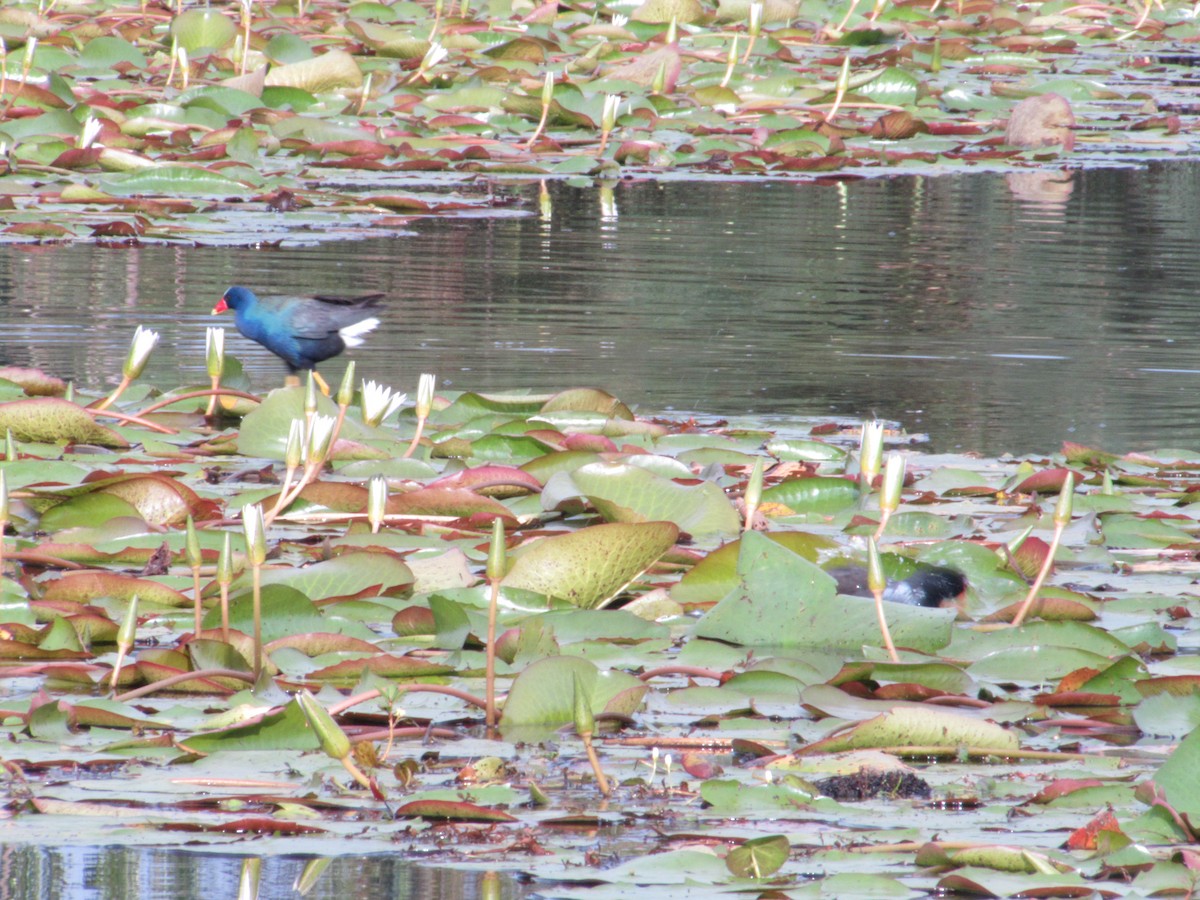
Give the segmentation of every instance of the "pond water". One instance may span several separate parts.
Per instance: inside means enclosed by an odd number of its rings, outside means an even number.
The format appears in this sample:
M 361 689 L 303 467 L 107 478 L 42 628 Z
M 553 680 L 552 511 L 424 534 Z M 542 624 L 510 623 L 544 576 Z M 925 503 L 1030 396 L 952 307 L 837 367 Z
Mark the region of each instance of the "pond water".
M 479 873 L 419 866 L 399 855 L 331 857 L 324 868 L 317 868 L 312 858 L 289 854 L 265 855 L 258 870 L 258 892 L 239 893 L 246 857 L 142 847 L 46 847 L 26 844 L 0 845 L 0 897 L 9 900 L 114 900 L 203 897 L 218 900 L 244 896 L 270 900 L 303 896 L 309 900 L 346 900 L 350 898 L 398 898 L 402 900 L 489 897 L 493 900 L 514 900 L 525 895 L 525 888 L 517 884 L 510 873 Z M 310 884 L 303 894 L 297 891 L 298 880 L 307 874 Z M 485 889 L 484 878 L 493 880 Z
M 445 388 L 493 391 L 603 386 L 645 412 L 766 417 L 886 417 L 930 438 L 931 449 L 1044 454 L 1073 439 L 1115 451 L 1199 444 L 1200 306 L 1194 295 L 1200 267 L 1195 244 L 1200 167 L 1182 163 L 1108 169 L 813 182 L 620 182 L 611 193 L 551 184 L 552 214 L 538 217 L 537 184 L 503 187 L 524 199 L 524 216 L 415 219 L 408 237 L 253 249 L 68 245 L 0 246 L 0 306 L 7 315 L 0 356 L 7 363 L 39 366 L 97 390 L 116 379 L 135 323 L 160 329 L 165 337 L 147 375 L 164 387 L 203 380 L 204 326 L 218 322 L 207 313 L 227 285 L 240 282 L 259 292 L 387 292 L 393 299 L 382 326 L 356 354 L 359 374 L 413 392 L 420 371 L 436 372 Z M 260 390 L 281 381 L 284 369 L 269 353 L 232 334 L 230 344 Z

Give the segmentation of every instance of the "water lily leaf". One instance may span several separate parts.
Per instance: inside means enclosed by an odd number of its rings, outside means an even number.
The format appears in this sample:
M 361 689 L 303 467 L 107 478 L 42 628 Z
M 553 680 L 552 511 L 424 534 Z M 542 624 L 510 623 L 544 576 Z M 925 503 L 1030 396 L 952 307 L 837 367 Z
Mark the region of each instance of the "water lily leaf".
M 99 180 L 103 189 L 117 195 L 147 194 L 152 195 L 192 194 L 196 195 L 239 196 L 245 193 L 247 185 L 221 173 L 200 167 L 177 165 L 153 165 L 129 172 L 106 175 Z
M 40 397 L 0 403 L 0 433 L 9 428 L 17 440 L 53 443 L 62 441 L 95 445 L 126 450 L 130 444 L 114 431 L 99 424 L 77 404 L 56 397 Z
M 728 542 L 710 553 L 685 574 L 671 589 L 671 598 L 680 603 L 698 603 L 715 602 L 721 599 L 738 585 L 737 562 L 741 544 L 737 540 Z M 838 546 L 837 542 L 828 537 L 802 532 L 768 532 L 765 536 L 811 562 L 815 562 L 822 551 L 833 550 Z
M 508 508 L 498 501 L 464 488 L 440 487 L 427 487 L 389 497 L 386 508 L 388 515 L 447 516 L 458 518 L 482 517 L 486 519 L 499 518 L 515 523 L 516 518 Z
M 569 533 L 541 539 L 521 549 L 502 583 L 506 587 L 524 589 L 563 599 L 578 607 L 593 608 L 604 605 L 673 545 L 680 530 L 670 522 L 646 522 L 642 523 L 616 523 L 593 526 Z
M 133 45 L 121 38 L 113 36 L 100 36 L 92 39 L 84 47 L 79 59 L 86 67 L 111 69 L 120 63 L 126 63 L 137 69 L 145 69 L 147 62 L 145 55 Z
M 17 384 L 28 396 L 62 396 L 66 390 L 66 382 L 59 378 L 49 375 L 40 369 L 36 368 L 12 366 L 0 366 L 0 379 Z
M 865 84 L 856 88 L 853 92 L 877 102 L 899 105 L 915 104 L 921 84 L 916 77 L 904 69 L 893 67 L 884 70 L 876 77 Z
M 386 553 L 352 552 L 302 568 L 285 567 L 264 569 L 261 578 L 263 585 L 285 585 L 314 601 L 338 598 L 370 596 L 393 593 L 412 584 L 413 574 L 402 561 Z M 234 583 L 234 590 L 242 590 L 250 581 L 247 573 Z
M 211 753 L 220 750 L 297 750 L 304 751 L 318 749 L 319 742 L 297 701 L 293 699 L 279 712 L 269 712 L 255 720 L 220 730 L 195 734 L 188 737 L 186 743 L 190 749 L 204 753 Z
M 577 678 L 594 715 L 604 712 L 633 713 L 639 706 L 648 686 L 632 676 L 613 670 L 600 671 L 593 663 L 577 657 L 557 656 L 533 662 L 515 678 L 503 708 L 501 724 L 506 727 L 530 725 L 560 726 L 573 722 L 574 683 Z
M 861 494 L 858 484 L 845 478 L 815 476 L 789 480 L 763 490 L 762 497 L 764 503 L 779 504 L 796 513 L 832 513 L 852 506 L 859 501 Z
M 46 532 L 53 532 L 68 528 L 87 526 L 102 526 L 110 520 L 119 517 L 141 518 L 137 508 L 123 499 L 103 492 L 92 492 L 81 496 L 74 497 L 52 507 L 43 514 L 39 520 L 39 527 Z
M 629 61 L 614 68 L 606 74 L 607 79 L 627 81 L 640 87 L 651 87 L 662 74 L 665 92 L 669 93 L 673 90 L 682 67 L 681 58 L 678 47 L 668 46 L 646 53 L 640 54 Z
M 135 577 L 115 572 L 93 571 L 91 572 L 67 573 L 46 584 L 42 597 L 45 602 L 67 602 L 87 604 L 101 598 L 112 598 L 128 602 L 135 594 L 142 600 L 164 607 L 183 608 L 193 606 L 193 599 L 174 589 L 151 579 Z
M 271 69 L 266 76 L 266 85 L 297 88 L 316 94 L 324 93 L 346 88 L 360 88 L 364 77 L 353 57 L 341 50 L 331 50 L 315 58 L 287 64 Z
M 671 520 L 683 531 L 696 536 L 736 533 L 740 527 L 740 519 L 730 500 L 718 486 L 710 482 L 686 485 L 653 474 L 640 467 L 625 463 L 597 463 L 583 466 L 570 475 L 558 473 L 548 481 L 543 496 L 543 505 L 551 498 L 560 498 L 573 494 L 584 497 L 610 521 L 639 522 L 650 520 Z
M 220 51 L 233 42 L 237 34 L 237 27 L 231 19 L 217 10 L 196 8 L 184 12 L 173 19 L 169 28 L 171 37 L 194 58 L 204 49 Z
M 422 818 L 438 820 L 481 822 L 513 822 L 518 821 L 515 817 L 504 811 L 461 801 L 422 799 L 407 802 L 396 808 L 393 815 L 397 818 Z
M 754 531 L 742 536 L 737 568 L 740 584 L 701 619 L 693 630 L 693 635 L 740 644 L 793 647 L 843 647 L 880 646 L 881 638 L 874 602 L 866 598 L 837 596 L 835 580 L 814 564 Z M 913 607 L 902 604 L 886 604 L 889 627 L 896 645 L 927 651 L 937 650 L 949 643 L 954 616 L 952 611 Z
M 422 679 L 450 674 L 454 671 L 453 667 L 422 659 L 379 653 L 359 659 L 348 660 L 307 673 L 306 678 L 321 681 L 326 681 L 341 685 L 355 684 L 361 680 L 365 674 L 370 673 L 384 678 L 403 679 Z
M 435 595 L 429 598 L 429 608 L 432 614 L 437 647 L 441 649 L 457 650 L 462 648 L 470 633 L 470 622 L 462 606 L 446 598 Z
M 866 721 L 854 724 L 831 736 L 802 748 L 799 755 L 841 752 L 858 749 L 908 747 L 942 747 L 957 748 L 961 746 L 994 749 L 1001 751 L 1017 751 L 1021 747 L 1014 733 L 997 724 L 934 707 L 922 708 L 900 706 L 889 712 Z
M 704 18 L 704 7 L 696 0 L 646 0 L 631 13 L 632 21 L 657 24 L 666 24 L 674 20 L 681 24 L 691 24 Z
M 790 850 L 790 845 L 785 835 L 771 835 L 748 840 L 731 850 L 726 857 L 726 865 L 731 873 L 738 877 L 760 879 L 775 873 L 787 861 Z
M 633 413 L 622 401 L 605 391 L 594 388 L 581 388 L 563 391 L 546 400 L 538 412 L 545 413 L 568 411 L 593 412 L 601 414 L 608 418 L 634 419 Z
M 304 389 L 297 387 L 273 391 L 253 410 L 243 418 L 238 437 L 238 452 L 244 455 L 281 461 L 285 459 L 288 434 L 294 420 L 304 421 Z M 347 417 L 339 431 L 339 437 L 351 440 L 362 440 L 371 437 L 365 428 Z M 337 417 L 337 406 L 328 398 L 319 394 L 317 402 L 317 412 L 321 415 Z
M 173 525 L 182 524 L 190 513 L 197 518 L 215 512 L 215 504 L 211 501 L 202 500 L 193 490 L 175 478 L 159 473 L 125 475 L 99 481 L 89 482 L 88 486 L 117 497 L 130 503 L 144 520 L 153 525 Z

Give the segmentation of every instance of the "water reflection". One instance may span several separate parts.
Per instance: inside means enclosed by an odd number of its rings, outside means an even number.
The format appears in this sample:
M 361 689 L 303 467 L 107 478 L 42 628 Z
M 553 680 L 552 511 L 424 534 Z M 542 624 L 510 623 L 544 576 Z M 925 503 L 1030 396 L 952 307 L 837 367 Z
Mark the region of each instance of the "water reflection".
M 237 898 L 246 857 L 213 853 L 191 853 L 163 848 L 125 847 L 46 847 L 24 844 L 0 845 L 0 900 L 130 900 L 175 900 L 186 897 Z M 494 879 L 496 900 L 513 900 L 525 896 L 525 889 L 506 874 L 419 867 L 397 855 L 335 856 L 312 878 L 312 886 L 303 896 L 308 900 L 341 900 L 378 897 L 396 900 L 457 900 L 481 896 L 480 883 L 483 877 Z M 262 857 L 257 893 L 244 894 L 263 900 L 300 897 L 295 886 L 302 873 L 313 872 L 312 858 L 282 854 Z
M 165 331 L 149 373 L 166 384 L 203 380 L 203 329 L 213 302 L 229 284 L 242 283 L 262 292 L 387 292 L 395 299 L 382 327 L 356 356 L 361 374 L 412 392 L 419 371 L 437 371 L 444 386 L 492 391 L 600 384 L 646 411 L 766 416 L 884 416 L 931 435 L 934 448 L 1023 452 L 1052 451 L 1066 438 L 1119 450 L 1200 443 L 1194 400 L 1200 354 L 1190 336 L 1200 329 L 1200 307 L 1191 296 L 1200 265 L 1193 248 L 1198 167 L 1183 163 L 1127 170 L 883 179 L 827 185 L 784 182 L 620 183 L 610 192 L 551 184 L 548 218 L 536 184 L 521 187 L 531 215 L 522 219 L 418 220 L 410 237 L 267 251 L 183 247 L 116 250 L 87 246 L 0 247 L 0 304 L 9 325 L 0 341 L 4 362 L 39 366 L 99 389 L 115 379 L 135 322 Z M 242 357 L 259 388 L 281 381 L 283 366 L 262 349 L 231 335 L 230 350 Z

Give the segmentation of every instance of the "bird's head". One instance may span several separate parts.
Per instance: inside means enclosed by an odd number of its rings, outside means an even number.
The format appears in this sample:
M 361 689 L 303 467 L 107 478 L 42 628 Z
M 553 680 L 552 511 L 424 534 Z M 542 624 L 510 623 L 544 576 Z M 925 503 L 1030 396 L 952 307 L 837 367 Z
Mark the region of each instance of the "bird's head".
M 256 299 L 254 294 L 246 288 L 238 286 L 233 286 L 228 289 L 212 309 L 211 314 L 218 314 L 231 309 L 239 310 L 250 304 Z

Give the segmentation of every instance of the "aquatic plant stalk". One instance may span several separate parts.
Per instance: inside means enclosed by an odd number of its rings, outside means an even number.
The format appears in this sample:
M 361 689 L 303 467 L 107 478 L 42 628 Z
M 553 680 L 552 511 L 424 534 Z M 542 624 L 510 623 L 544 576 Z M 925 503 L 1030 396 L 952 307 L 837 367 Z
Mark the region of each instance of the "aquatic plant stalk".
M 231 542 L 231 533 L 225 530 L 223 546 L 219 555 L 217 564 L 216 577 L 220 593 L 221 627 L 221 639 L 224 643 L 229 641 L 229 596 L 230 586 L 233 580 Z
M 261 676 L 263 665 L 263 654 L 261 620 L 261 569 L 266 557 L 265 524 L 261 504 L 252 504 L 244 507 L 242 513 L 247 559 L 252 571 L 253 635 L 253 658 L 252 669 L 256 684 Z
M 224 347 L 225 329 L 220 327 L 208 327 L 206 331 L 206 368 L 210 379 L 212 394 L 209 399 L 205 415 L 211 417 L 214 413 L 220 390 L 220 381 L 223 374 L 225 362 L 225 352 Z
M 541 114 L 539 122 L 534 132 L 530 137 L 526 145 L 527 149 L 532 148 L 544 130 L 553 98 L 554 78 L 553 73 L 548 71 L 545 75 L 541 96 Z
M 429 373 L 422 373 L 419 379 L 416 404 L 417 427 L 410 444 L 403 456 L 407 458 L 411 457 L 419 443 L 426 421 L 432 410 L 432 406 L 436 384 L 436 379 L 434 375 Z
M 611 792 L 611 787 L 602 769 L 592 741 L 595 725 L 589 699 L 585 693 L 578 674 L 573 674 L 573 714 L 575 729 L 584 744 L 585 751 L 596 778 L 597 784 L 603 796 L 608 797 Z
M 1012 622 L 1012 628 L 1022 625 L 1035 599 L 1050 571 L 1063 533 L 1072 516 L 1074 484 L 1074 472 L 1068 472 L 1061 487 L 1053 518 L 1054 530 L 1048 551 L 1035 580 Z
M 185 556 L 193 577 L 194 609 L 194 636 L 199 636 L 202 629 L 202 617 L 203 611 L 201 593 L 200 571 L 203 560 L 198 536 L 192 515 L 188 515 L 186 520 L 185 541 Z
M 601 123 L 601 137 L 596 156 L 603 156 L 611 133 L 615 125 L 618 110 L 621 100 L 620 96 L 615 94 L 607 94 L 604 100 Z
M 268 514 L 268 521 L 274 518 L 283 509 L 293 483 L 296 471 L 304 460 L 304 441 L 305 423 L 299 419 L 293 419 L 290 425 L 288 437 L 285 446 L 285 469 L 284 478 L 275 502 Z
M 496 625 L 497 621 L 500 583 L 505 573 L 506 559 L 505 530 L 503 520 L 498 516 L 492 520 L 492 531 L 486 573 L 490 591 L 486 651 L 486 666 L 485 689 L 486 706 L 485 721 L 488 729 L 494 728 L 496 721 L 495 686 Z
M 275 517 L 295 500 L 307 485 L 313 482 L 329 456 L 335 434 L 336 421 L 332 416 L 314 415 L 302 442 L 304 449 L 304 468 L 298 481 L 287 491 L 281 491 L 275 505 L 265 519 L 267 525 L 271 524 Z
M 883 594 L 886 584 L 886 578 L 882 567 L 882 563 L 875 540 L 871 537 L 868 541 L 868 586 L 874 598 L 881 633 L 884 645 L 892 662 L 899 662 L 899 658 L 887 624 Z
M 724 88 L 728 86 L 738 60 L 738 55 L 737 51 L 739 35 L 733 34 L 730 49 L 728 54 L 726 68 L 722 79 L 720 83 L 720 87 Z
M 6 470 L 0 468 L 0 579 L 2 579 L 5 571 L 5 555 L 4 551 L 5 535 L 10 514 L 10 504 L 7 483 Z M 2 593 L 2 584 L 0 584 L 0 593 Z M 11 437 L 11 430 L 8 435 Z
M 848 90 L 849 82 L 849 77 L 850 55 L 848 54 L 844 57 L 843 62 L 836 84 L 834 101 L 830 108 L 825 115 L 825 122 L 831 122 L 836 115 Z
M 742 65 L 747 64 L 760 34 L 764 7 L 762 0 L 755 0 L 749 5 L 748 22 L 748 43 L 742 58 Z

